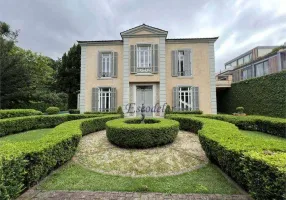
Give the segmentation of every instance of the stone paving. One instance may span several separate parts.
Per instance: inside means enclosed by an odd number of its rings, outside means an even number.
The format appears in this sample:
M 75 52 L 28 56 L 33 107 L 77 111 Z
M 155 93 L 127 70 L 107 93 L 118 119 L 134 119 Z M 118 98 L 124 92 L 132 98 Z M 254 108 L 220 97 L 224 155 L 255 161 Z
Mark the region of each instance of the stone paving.
M 73 160 L 82 166 L 96 172 L 105 174 L 138 177 L 152 176 L 153 177 L 175 175 L 180 174 L 194 170 L 206 165 L 208 160 L 202 148 L 197 134 L 184 131 L 180 131 L 175 141 L 171 144 L 160 147 L 147 149 L 124 149 L 111 144 L 107 139 L 105 130 L 89 134 L 82 138 L 80 142 L 76 153 Z
M 79 191 L 43 191 L 32 189 L 28 190 L 28 191 L 18 198 L 18 200 L 31 200 L 29 199 L 38 200 L 172 200 L 230 200 L 252 200 L 248 195 L 232 195 L 210 194 L 175 194 L 153 193 L 148 193 L 126 192 L 101 192 Z

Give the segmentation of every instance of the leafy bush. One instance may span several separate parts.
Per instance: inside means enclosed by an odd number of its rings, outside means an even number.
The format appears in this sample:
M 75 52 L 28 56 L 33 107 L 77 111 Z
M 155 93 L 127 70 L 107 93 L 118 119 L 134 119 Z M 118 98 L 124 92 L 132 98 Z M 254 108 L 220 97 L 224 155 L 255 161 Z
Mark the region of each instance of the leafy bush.
M 122 118 L 124 118 L 124 114 L 123 110 L 121 106 L 119 106 L 117 110 L 117 114 L 120 114 Z
M 177 120 L 180 124 L 181 129 L 198 133 L 201 144 L 209 159 L 216 164 L 225 172 L 229 175 L 239 184 L 243 187 L 256 199 L 283 199 L 283 195 L 285 195 L 286 175 L 286 141 L 282 139 L 274 143 L 269 144 L 261 139 L 259 143 L 256 138 L 244 136 L 235 125 L 227 122 L 204 118 L 198 116 L 184 115 L 176 115 L 172 114 L 165 116 L 170 119 Z
M 243 106 L 247 114 L 254 115 L 260 115 L 277 117 L 286 118 L 286 86 L 285 82 L 286 78 L 286 69 L 284 71 L 277 73 L 264 76 L 234 83 L 233 83 L 229 89 L 217 92 L 217 97 L 218 113 L 224 113 L 231 114 L 235 112 L 235 108 L 239 106 Z
M 172 111 L 172 114 L 203 114 L 203 111 L 199 110 L 196 110 L 192 111 Z
M 179 130 L 179 123 L 175 121 L 171 120 L 163 119 L 158 119 L 160 118 L 155 119 L 145 118 L 145 124 L 140 124 L 141 120 L 139 119 L 119 119 L 110 121 L 106 123 L 106 133 L 108 140 L 112 143 L 121 147 L 128 148 L 147 148 L 159 146 L 171 143 L 175 140 Z
M 63 114 L 63 115 L 54 115 L 46 116 L 48 115 L 34 116 L 21 117 L 15 118 L 11 118 L 0 120 L 0 137 L 2 137 L 9 134 L 17 133 L 21 132 L 35 129 L 48 128 L 54 127 L 66 121 L 75 120 L 85 118 L 104 116 L 103 114 L 83 115 L 75 115 L 77 114 L 71 115 L 66 114 L 68 115 Z
M 1 185 L 0 199 L 7 199 L 16 198 L 24 190 L 34 185 L 39 181 L 46 176 L 53 170 L 71 159 L 75 152 L 82 134 L 86 134 L 100 130 L 105 129 L 105 123 L 110 120 L 121 117 L 118 115 L 109 115 L 107 116 L 101 116 L 94 118 L 77 120 L 64 123 L 56 127 L 47 135 L 41 139 L 29 142 L 25 142 L 11 143 L 7 141 L 1 143 L 0 154 L 0 187 Z
M 69 113 L 72 114 L 80 114 L 80 110 L 76 109 L 69 109 Z
M 240 116 L 226 115 L 220 114 L 222 115 L 202 115 L 202 117 L 204 117 L 221 120 L 229 122 L 235 124 L 239 129 L 255 131 L 258 131 L 277 136 L 286 138 L 286 119 L 269 117 L 263 116 Z
M 25 116 L 37 115 L 41 115 L 42 113 L 42 112 L 32 109 L 9 109 L 5 110 L 0 110 L 0 119 L 9 118 Z
M 241 114 L 244 113 L 244 108 L 242 107 L 237 107 L 236 109 L 237 113 Z
M 171 112 L 171 108 L 170 105 L 167 105 L 164 113 L 164 118 L 167 114 L 171 114 L 172 110 Z
M 51 115 L 54 114 L 58 114 L 60 111 L 61 110 L 57 107 L 50 107 L 46 109 L 47 114 Z

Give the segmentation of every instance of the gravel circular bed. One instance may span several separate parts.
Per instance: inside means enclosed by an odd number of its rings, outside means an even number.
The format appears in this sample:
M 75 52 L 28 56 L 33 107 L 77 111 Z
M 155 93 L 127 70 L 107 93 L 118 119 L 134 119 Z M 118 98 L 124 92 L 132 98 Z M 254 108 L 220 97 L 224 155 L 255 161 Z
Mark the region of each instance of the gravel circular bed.
M 80 143 L 77 151 L 73 159 L 74 161 L 87 168 L 100 173 L 115 175 L 139 177 L 150 176 L 163 176 L 179 174 L 197 169 L 205 165 L 208 161 L 206 155 L 202 149 L 197 135 L 189 132 L 180 131 L 175 141 L 169 145 L 148 149 L 123 149 L 111 144 L 108 140 L 104 131 L 99 131 L 83 137 Z

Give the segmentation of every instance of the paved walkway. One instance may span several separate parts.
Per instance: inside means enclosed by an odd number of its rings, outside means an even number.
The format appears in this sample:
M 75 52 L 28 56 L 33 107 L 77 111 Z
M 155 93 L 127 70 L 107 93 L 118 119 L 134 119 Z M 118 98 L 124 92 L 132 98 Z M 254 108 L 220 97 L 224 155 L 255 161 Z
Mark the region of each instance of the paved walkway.
M 170 199 L 177 200 L 250 200 L 251 198 L 247 195 L 224 195 L 202 194 L 174 194 L 152 193 L 146 193 L 124 192 L 101 192 L 79 191 L 43 191 L 31 189 L 18 198 L 18 200 L 31 200 L 29 199 L 38 200 L 172 200 Z

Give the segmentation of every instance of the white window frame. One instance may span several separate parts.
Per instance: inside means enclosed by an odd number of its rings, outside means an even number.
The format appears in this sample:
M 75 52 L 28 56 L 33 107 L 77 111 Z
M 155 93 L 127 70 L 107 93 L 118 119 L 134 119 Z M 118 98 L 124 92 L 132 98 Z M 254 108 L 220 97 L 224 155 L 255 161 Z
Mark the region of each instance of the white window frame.
M 101 77 L 111 77 L 111 69 L 112 57 L 111 53 L 102 53 L 102 64 Z
M 178 89 L 179 105 L 179 110 L 182 111 L 193 110 L 193 88 L 189 86 L 180 86 Z M 186 98 L 187 96 L 188 98 L 188 102 L 185 102 Z M 187 88 L 187 90 L 182 90 L 183 88 Z M 180 98 L 183 97 L 184 97 L 184 101 Z
M 151 73 L 152 71 L 152 50 L 151 45 L 137 45 L 137 71 L 141 73 Z M 141 58 L 143 61 L 144 62 L 141 62 Z M 143 59 L 142 58 L 143 56 Z
M 98 93 L 98 110 L 101 112 L 107 112 L 111 111 L 111 88 L 103 87 L 105 88 L 99 88 Z M 108 90 L 108 91 L 105 90 L 109 89 Z
M 185 67 L 184 66 L 184 51 L 183 50 L 179 50 L 178 53 L 178 65 L 177 68 L 179 77 L 180 76 L 184 76 Z M 183 65 L 183 72 L 181 69 L 181 61 Z

